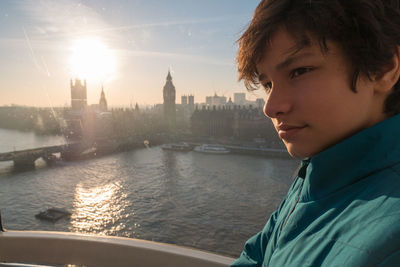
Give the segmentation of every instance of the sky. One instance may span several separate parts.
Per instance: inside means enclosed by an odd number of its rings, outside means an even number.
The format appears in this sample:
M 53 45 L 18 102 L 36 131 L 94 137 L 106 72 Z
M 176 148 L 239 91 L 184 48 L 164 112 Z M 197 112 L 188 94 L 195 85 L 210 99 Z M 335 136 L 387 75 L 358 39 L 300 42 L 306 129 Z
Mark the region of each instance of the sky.
M 53 106 L 70 106 L 70 80 L 76 78 L 87 79 L 88 104 L 98 103 L 103 85 L 109 106 L 129 106 L 130 104 L 151 105 L 163 102 L 162 91 L 169 69 L 173 78 L 178 104 L 182 95 L 194 94 L 196 103 L 205 102 L 205 97 L 216 94 L 230 97 L 237 92 L 247 92 L 242 82 L 237 81 L 236 55 L 237 49 L 236 41 L 249 23 L 259 0 L 70 0 L 0 0 L 0 105 Z M 247 98 L 252 100 L 263 96 L 259 93 L 247 94 Z

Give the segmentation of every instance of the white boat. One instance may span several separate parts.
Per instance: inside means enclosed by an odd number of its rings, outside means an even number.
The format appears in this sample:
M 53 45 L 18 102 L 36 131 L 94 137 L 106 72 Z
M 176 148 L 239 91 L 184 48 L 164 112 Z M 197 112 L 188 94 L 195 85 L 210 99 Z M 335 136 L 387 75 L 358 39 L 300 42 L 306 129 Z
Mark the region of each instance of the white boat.
M 193 249 L 160 243 L 128 238 L 87 235 L 74 233 L 58 232 L 28 231 L 0 231 L 0 266 L 67 266 L 67 264 L 82 266 L 95 266 L 99 267 L 120 266 L 130 266 L 153 267 L 157 266 L 176 267 L 200 267 L 204 266 L 213 267 L 225 267 L 230 265 L 235 260 L 231 258 Z
M 180 151 L 184 152 L 186 151 L 190 151 L 194 148 L 192 146 L 186 143 L 182 143 L 176 144 L 177 143 L 173 143 L 169 144 L 165 144 L 160 147 L 164 150 Z
M 230 153 L 230 150 L 227 149 L 223 146 L 216 144 L 203 144 L 200 146 L 196 146 L 193 151 L 205 153 L 220 154 L 225 154 Z

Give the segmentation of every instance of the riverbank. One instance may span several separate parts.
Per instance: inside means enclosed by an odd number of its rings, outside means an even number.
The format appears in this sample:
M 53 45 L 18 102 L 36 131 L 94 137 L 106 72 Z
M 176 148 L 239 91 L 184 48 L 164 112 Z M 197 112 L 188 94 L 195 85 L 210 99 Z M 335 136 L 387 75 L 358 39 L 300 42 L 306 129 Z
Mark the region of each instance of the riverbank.
M 196 137 L 188 135 L 177 135 L 172 138 L 166 139 L 158 144 L 171 143 L 180 143 L 185 142 L 192 146 L 198 146 L 204 144 L 218 144 L 223 146 L 228 149 L 234 154 L 252 155 L 255 156 L 268 157 L 291 158 L 282 142 L 277 143 L 273 141 L 268 143 L 268 140 L 261 139 L 247 140 L 240 140 L 229 137 L 222 138 L 206 137 Z

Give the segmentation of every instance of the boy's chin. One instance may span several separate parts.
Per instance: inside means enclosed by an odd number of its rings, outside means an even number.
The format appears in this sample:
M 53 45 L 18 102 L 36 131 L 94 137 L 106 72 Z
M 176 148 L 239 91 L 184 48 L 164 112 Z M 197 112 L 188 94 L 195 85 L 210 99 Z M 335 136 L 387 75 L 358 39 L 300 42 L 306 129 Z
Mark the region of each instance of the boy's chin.
M 314 151 L 312 148 L 311 150 L 308 146 L 307 148 L 299 145 L 288 143 L 284 142 L 287 150 L 289 154 L 292 158 L 302 159 L 309 158 L 313 156 L 318 153 L 318 151 Z

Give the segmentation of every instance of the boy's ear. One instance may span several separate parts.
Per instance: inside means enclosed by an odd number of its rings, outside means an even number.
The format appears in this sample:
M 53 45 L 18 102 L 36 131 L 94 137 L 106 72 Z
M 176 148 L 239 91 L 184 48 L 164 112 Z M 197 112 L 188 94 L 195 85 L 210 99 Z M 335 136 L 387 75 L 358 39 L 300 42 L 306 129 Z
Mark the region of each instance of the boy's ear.
M 375 90 L 376 93 L 387 93 L 392 90 L 392 89 L 399 79 L 400 75 L 400 46 L 397 46 L 397 48 L 389 64 L 388 64 L 382 69 L 381 73 L 377 75 L 373 78 L 376 83 Z

